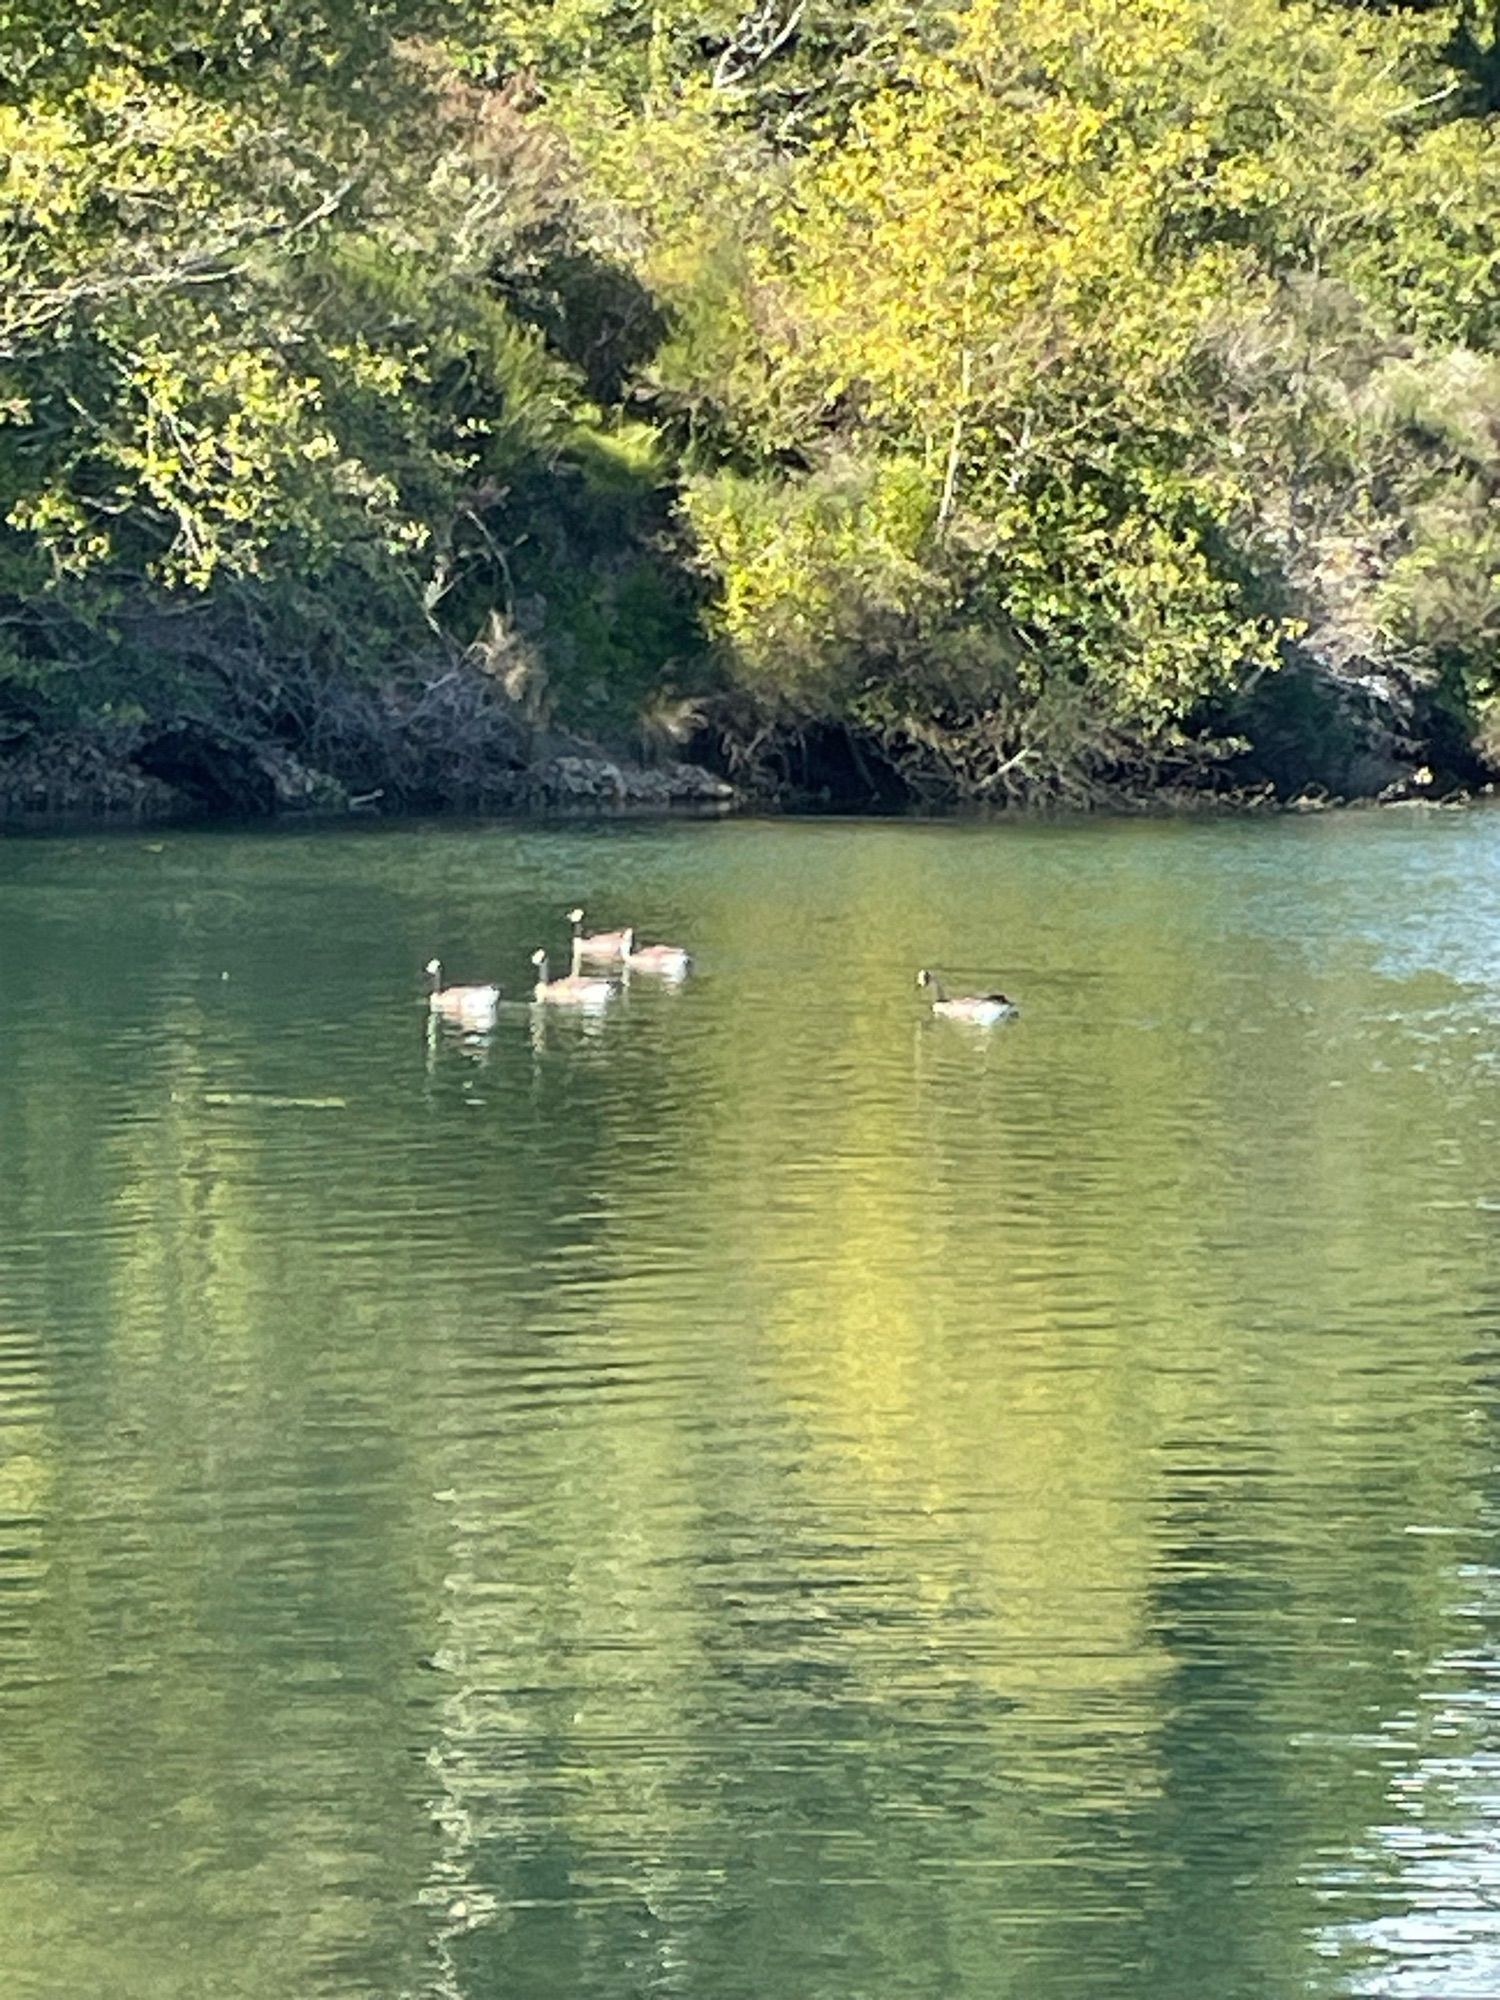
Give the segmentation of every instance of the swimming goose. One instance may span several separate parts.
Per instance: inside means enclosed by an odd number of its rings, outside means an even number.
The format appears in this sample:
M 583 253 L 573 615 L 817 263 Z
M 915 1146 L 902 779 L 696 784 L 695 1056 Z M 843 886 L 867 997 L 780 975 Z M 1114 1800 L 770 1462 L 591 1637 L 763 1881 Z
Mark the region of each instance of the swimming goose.
M 668 978 L 681 978 L 692 968 L 692 958 L 685 948 L 661 943 L 636 947 L 634 941 L 635 934 L 633 928 L 627 928 L 623 935 L 625 942 L 621 956 L 628 969 L 661 975 Z
M 428 1000 L 430 1013 L 471 1029 L 493 1026 L 501 990 L 497 984 L 474 984 L 443 987 L 441 962 L 434 958 L 428 961 L 424 969 L 431 982 Z
M 558 979 L 550 979 L 548 958 L 544 948 L 538 948 L 531 956 L 531 962 L 538 969 L 532 997 L 539 1003 L 584 1006 L 598 1006 L 608 1001 L 616 991 L 614 983 L 608 979 L 584 977 L 575 972 Z
M 615 960 L 624 956 L 634 932 L 628 928 L 585 935 L 582 930 L 584 912 L 581 907 L 575 907 L 566 913 L 573 935 L 573 949 L 575 964 L 580 959 Z
M 933 1015 L 987 1025 L 1016 1016 L 1019 1012 L 1017 1005 L 1002 993 L 949 997 L 936 974 L 925 968 L 917 973 L 918 988 L 931 988 L 935 995 L 931 1004 Z

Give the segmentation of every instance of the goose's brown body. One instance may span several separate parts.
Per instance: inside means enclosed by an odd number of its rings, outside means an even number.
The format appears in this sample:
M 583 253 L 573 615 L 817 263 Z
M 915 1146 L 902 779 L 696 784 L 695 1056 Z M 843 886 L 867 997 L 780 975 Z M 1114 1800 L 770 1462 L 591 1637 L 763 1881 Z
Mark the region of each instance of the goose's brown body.
M 949 996 L 938 977 L 925 967 L 917 973 L 917 986 L 932 991 L 934 996 L 931 1005 L 933 1014 L 942 1018 L 963 1020 L 982 1025 L 990 1025 L 1018 1014 L 1019 1008 L 1004 994 L 999 992 L 982 995 Z
M 681 978 L 691 969 L 692 958 L 685 948 L 663 943 L 635 946 L 633 928 L 625 932 L 626 945 L 622 955 L 624 963 L 630 970 L 657 974 L 670 978 Z
M 494 1022 L 501 991 L 497 984 L 442 985 L 442 968 L 439 960 L 431 959 L 424 968 L 431 982 L 428 1001 L 430 1013 L 456 1024 L 471 1027 L 487 1027 Z
M 566 914 L 572 927 L 572 945 L 575 967 L 579 960 L 604 961 L 617 961 L 626 955 L 633 932 L 630 928 L 586 934 L 582 931 L 584 913 L 581 907 L 575 907 Z
M 580 975 L 576 970 L 565 976 L 553 980 L 549 975 L 549 961 L 543 948 L 532 953 L 532 963 L 537 969 L 532 999 L 541 1004 L 593 1007 L 603 1006 L 618 990 L 611 980 Z

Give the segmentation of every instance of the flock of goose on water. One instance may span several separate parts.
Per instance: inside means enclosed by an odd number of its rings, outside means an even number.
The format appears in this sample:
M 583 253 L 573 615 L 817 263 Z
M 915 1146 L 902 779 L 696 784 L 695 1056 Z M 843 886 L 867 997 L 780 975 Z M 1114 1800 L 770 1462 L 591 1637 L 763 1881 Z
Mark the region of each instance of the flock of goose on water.
M 638 972 L 677 982 L 691 972 L 693 960 L 686 948 L 668 943 L 639 944 L 634 926 L 590 933 L 584 930 L 585 910 L 577 906 L 566 913 L 571 929 L 571 962 L 568 974 L 553 978 L 546 948 L 539 947 L 530 954 L 535 976 L 530 997 L 534 1004 L 598 1011 L 622 989 L 617 978 L 583 971 L 586 964 L 617 967 L 626 974 Z M 441 961 L 433 957 L 424 967 L 430 982 L 428 1005 L 432 1016 L 473 1033 L 486 1030 L 494 1025 L 503 991 L 497 983 L 443 985 Z M 917 973 L 917 987 L 931 993 L 932 1014 L 987 1026 L 1018 1014 L 1017 1005 L 1001 992 L 950 996 L 936 974 L 925 967 Z

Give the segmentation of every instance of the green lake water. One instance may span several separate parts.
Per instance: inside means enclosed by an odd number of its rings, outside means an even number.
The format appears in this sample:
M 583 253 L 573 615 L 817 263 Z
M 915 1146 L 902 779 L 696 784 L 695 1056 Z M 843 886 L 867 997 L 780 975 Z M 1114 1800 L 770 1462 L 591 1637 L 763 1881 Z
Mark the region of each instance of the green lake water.
M 23 2000 L 1281 2000 L 1293 1995 L 1494 1996 L 1500 1962 L 1500 812 L 1181 825 L 756 824 L 132 834 L 0 843 L 0 1993 Z M 595 919 L 692 945 L 698 973 L 678 991 L 640 982 L 599 1021 L 506 1006 L 488 1039 L 428 1034 L 420 965 L 524 988 L 533 943 L 561 944 L 575 899 Z M 989 1033 L 926 1018 L 912 976 L 924 962 L 1013 993 L 1023 1017 Z

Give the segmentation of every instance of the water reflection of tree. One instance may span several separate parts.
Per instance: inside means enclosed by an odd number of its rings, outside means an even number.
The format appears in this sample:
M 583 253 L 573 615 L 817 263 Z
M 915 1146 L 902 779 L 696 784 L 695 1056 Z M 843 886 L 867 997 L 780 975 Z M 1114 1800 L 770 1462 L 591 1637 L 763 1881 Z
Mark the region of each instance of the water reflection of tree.
M 330 1036 L 269 979 L 243 996 L 195 986 L 165 924 L 147 937 L 146 1005 L 123 982 L 102 1109 L 60 951 L 57 1006 L 27 1014 L 25 1059 L 0 1072 L 1 1185 L 31 1244 L 76 1217 L 77 1256 L 3 1268 L 26 1324 L 46 1328 L 44 1388 L 27 1390 L 48 1580 L 27 1656 L 42 1683 L 8 1787 L 23 1824 L 28 1771 L 69 1802 L 16 1850 L 63 1918 L 35 1918 L 38 1957 L 86 1988 L 107 1880 L 138 1891 L 127 1994 L 181 1937 L 183 1857 L 202 1871 L 203 1965 L 232 1993 L 346 1986 L 456 1994 L 1080 1992 L 1288 1990 L 1307 1976 L 1321 1852 L 1352 1853 L 1386 1810 L 1369 1718 L 1402 1711 L 1449 1628 L 1446 1553 L 1406 1525 L 1461 1517 L 1475 1466 L 1448 1419 L 1472 1359 L 1443 1301 L 1483 1241 L 1388 1169 L 1414 1130 L 1459 1135 L 1445 1173 L 1462 1187 L 1485 1163 L 1462 1121 L 1464 1074 L 1412 1068 L 1401 1020 L 1372 1030 L 1368 974 L 1281 957 L 1236 1036 L 1197 1029 L 1234 1015 L 1210 910 L 1169 886 L 1123 919 L 1051 863 L 991 887 L 883 834 L 829 839 L 802 894 L 824 936 L 799 933 L 775 867 L 729 877 L 717 959 L 687 1007 L 636 994 L 602 1034 L 495 1032 L 476 1106 L 461 1052 L 423 1066 L 420 1008 L 372 1003 Z M 1029 942 L 1022 1024 L 983 1048 L 913 1027 L 913 997 L 890 966 L 975 923 Z M 337 1074 L 347 1115 L 212 1108 L 207 1095 L 266 1085 L 295 1094 Z

